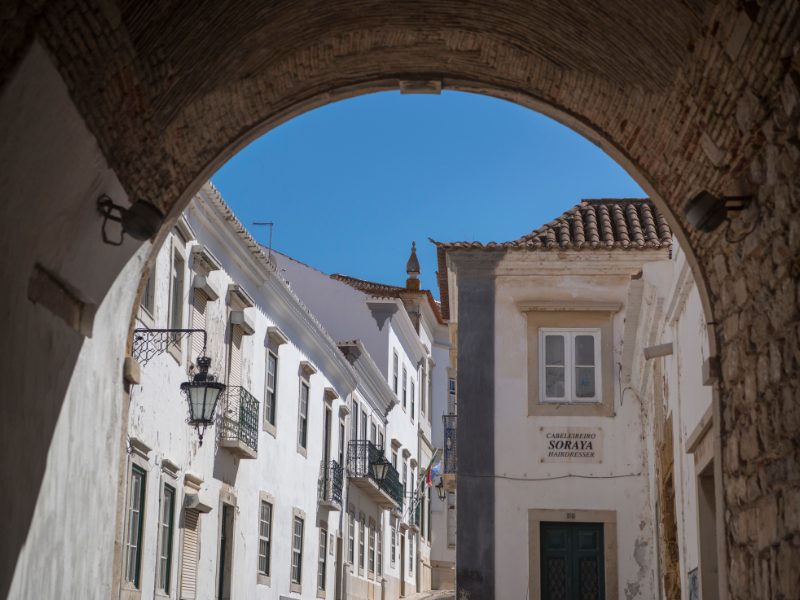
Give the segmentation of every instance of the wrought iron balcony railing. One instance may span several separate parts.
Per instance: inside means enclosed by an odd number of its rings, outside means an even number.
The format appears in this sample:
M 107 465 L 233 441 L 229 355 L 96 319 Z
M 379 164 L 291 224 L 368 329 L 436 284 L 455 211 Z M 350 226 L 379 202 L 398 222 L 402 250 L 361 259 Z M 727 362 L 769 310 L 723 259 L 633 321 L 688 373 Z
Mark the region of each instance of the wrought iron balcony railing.
M 445 445 L 444 449 L 443 472 L 447 474 L 455 474 L 457 471 L 457 416 L 452 414 L 447 415 L 443 415 L 444 431 L 444 439 Z
M 387 465 L 386 475 L 383 480 L 378 480 L 376 476 L 374 466 L 383 456 L 383 451 L 378 449 L 372 442 L 365 440 L 354 440 L 349 442 L 348 449 L 347 465 L 348 475 L 352 478 L 369 478 L 384 492 L 388 495 L 397 506 L 402 509 L 403 501 L 403 487 L 397 470 L 391 465 Z
M 255 458 L 258 447 L 258 433 L 259 401 L 242 386 L 229 386 L 226 390 L 219 412 L 220 417 L 220 445 L 229 449 L 245 458 Z
M 331 461 L 326 464 L 323 460 L 321 464 L 321 473 L 318 491 L 318 499 L 320 504 L 324 504 L 332 508 L 340 509 L 342 505 L 343 473 L 343 466 L 336 461 Z

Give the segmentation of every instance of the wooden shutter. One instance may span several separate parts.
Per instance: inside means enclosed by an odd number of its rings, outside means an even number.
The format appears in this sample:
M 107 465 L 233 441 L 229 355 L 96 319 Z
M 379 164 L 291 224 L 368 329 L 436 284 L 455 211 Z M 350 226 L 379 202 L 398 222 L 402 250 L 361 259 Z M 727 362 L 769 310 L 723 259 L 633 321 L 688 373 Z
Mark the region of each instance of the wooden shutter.
M 194 289 L 191 311 L 191 328 L 206 330 L 206 312 L 208 297 L 205 292 L 199 289 Z M 201 334 L 192 334 L 190 360 L 197 365 L 196 359 L 203 353 L 203 343 L 204 339 Z
M 184 521 L 181 566 L 181 581 L 180 598 L 183 600 L 194 600 L 196 597 L 197 579 L 197 569 L 199 557 L 199 512 L 194 509 L 188 509 L 184 511 Z
M 241 386 L 242 376 L 242 330 L 234 325 L 231 329 L 231 338 L 229 360 L 229 378 L 228 385 L 232 387 Z

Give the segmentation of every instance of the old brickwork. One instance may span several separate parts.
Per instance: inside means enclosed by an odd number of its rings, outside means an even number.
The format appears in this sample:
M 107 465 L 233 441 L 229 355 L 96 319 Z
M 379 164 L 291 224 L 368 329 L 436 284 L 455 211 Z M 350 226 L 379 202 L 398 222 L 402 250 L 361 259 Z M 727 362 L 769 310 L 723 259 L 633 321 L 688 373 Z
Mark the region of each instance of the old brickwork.
M 53 2 L 11 2 L 0 11 L 0 85 L 7 80 L 27 44 L 37 36 L 51 52 L 76 102 L 114 169 L 131 194 L 151 198 L 176 213 L 209 175 L 246 142 L 278 123 L 315 106 L 360 93 L 396 88 L 400 79 L 441 79 L 443 87 L 496 94 L 554 115 L 597 142 L 632 172 L 662 207 L 671 210 L 671 225 L 695 256 L 720 357 L 723 461 L 730 586 L 733 598 L 796 598 L 800 585 L 800 381 L 800 324 L 798 317 L 800 234 L 800 10 L 794 1 L 542 0 L 538 2 L 503 0 L 385 2 L 377 0 L 258 2 L 156 3 L 64 0 Z M 753 192 L 758 202 L 731 229 L 704 236 L 687 229 L 680 212 L 689 197 L 702 188 L 717 192 Z

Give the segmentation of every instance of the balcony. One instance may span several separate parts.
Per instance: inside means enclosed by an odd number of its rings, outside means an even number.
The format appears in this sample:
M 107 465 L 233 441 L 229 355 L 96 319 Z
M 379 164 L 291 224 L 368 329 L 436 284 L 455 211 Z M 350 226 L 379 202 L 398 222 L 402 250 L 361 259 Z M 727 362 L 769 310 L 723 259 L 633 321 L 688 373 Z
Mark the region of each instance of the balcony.
M 443 478 L 447 491 L 455 491 L 457 467 L 457 416 L 453 414 L 443 415 L 444 433 L 444 439 L 445 443 L 443 461 Z
M 348 475 L 352 483 L 383 508 L 402 510 L 403 500 L 403 487 L 400 481 L 398 471 L 392 466 L 388 464 L 385 478 L 381 482 L 376 478 L 373 465 L 383 456 L 383 452 L 374 446 L 371 442 L 364 440 L 355 440 L 348 443 Z
M 323 460 L 321 464 L 321 470 L 318 489 L 318 501 L 320 506 L 334 510 L 341 510 L 342 506 L 343 472 L 343 467 L 337 461 L 331 461 L 326 464 Z
M 259 401 L 242 386 L 229 386 L 221 403 L 220 412 L 220 433 L 219 446 L 244 459 L 253 459 L 257 457 L 258 435 Z

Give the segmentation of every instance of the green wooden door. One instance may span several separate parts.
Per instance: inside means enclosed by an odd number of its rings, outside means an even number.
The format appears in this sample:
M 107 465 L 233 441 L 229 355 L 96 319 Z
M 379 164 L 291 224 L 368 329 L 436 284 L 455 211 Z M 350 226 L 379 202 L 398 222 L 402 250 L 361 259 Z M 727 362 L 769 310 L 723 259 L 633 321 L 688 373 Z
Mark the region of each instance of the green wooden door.
M 541 600 L 604 600 L 604 578 L 603 525 L 596 523 L 548 523 L 542 522 L 540 532 L 541 564 Z

